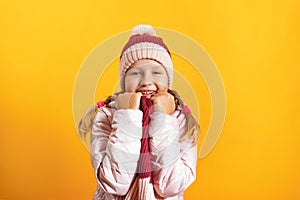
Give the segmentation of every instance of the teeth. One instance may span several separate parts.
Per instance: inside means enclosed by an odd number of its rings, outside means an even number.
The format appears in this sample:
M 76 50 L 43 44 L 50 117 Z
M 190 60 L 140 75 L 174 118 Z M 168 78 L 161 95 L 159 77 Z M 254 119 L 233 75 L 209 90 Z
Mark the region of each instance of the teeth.
M 152 94 L 152 91 L 145 91 L 143 92 L 141 93 L 143 94 Z

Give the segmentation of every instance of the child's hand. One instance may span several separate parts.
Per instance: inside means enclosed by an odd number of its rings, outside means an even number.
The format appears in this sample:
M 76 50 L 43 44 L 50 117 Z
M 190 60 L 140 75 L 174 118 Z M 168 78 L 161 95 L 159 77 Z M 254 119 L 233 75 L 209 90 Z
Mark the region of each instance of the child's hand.
M 157 93 L 151 97 L 152 102 L 153 100 L 154 111 L 163 112 L 167 114 L 172 114 L 175 110 L 175 103 L 174 96 L 171 94 L 167 92 L 167 88 L 163 88 L 159 87 L 159 89 L 158 93 Z
M 130 93 L 126 92 L 126 93 L 119 94 L 116 98 L 115 105 L 118 110 L 121 109 L 139 109 L 140 105 L 140 100 L 142 95 L 143 94 L 139 92 L 137 93 L 133 93 L 135 92 Z

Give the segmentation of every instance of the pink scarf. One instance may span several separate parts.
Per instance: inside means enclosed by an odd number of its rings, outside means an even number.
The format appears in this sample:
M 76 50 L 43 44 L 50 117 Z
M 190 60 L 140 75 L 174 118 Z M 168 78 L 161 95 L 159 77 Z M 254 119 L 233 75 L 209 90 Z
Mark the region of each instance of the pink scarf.
M 143 135 L 141 141 L 141 145 L 139 162 L 138 167 L 138 175 L 135 179 L 125 198 L 127 200 L 133 200 L 137 199 L 142 200 L 150 200 L 154 199 L 156 200 L 154 193 L 153 185 L 152 183 L 151 164 L 149 144 L 148 137 L 149 139 L 149 128 L 150 114 L 152 113 L 153 109 L 152 101 L 143 96 L 141 98 L 141 109 L 143 112 L 143 119 L 142 123 L 143 127 Z

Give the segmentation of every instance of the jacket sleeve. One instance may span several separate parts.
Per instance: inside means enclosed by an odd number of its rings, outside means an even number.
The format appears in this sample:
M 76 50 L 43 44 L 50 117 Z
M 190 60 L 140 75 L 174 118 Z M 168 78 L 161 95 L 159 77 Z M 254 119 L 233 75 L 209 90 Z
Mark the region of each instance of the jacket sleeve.
M 114 114 L 107 108 L 104 107 L 99 109 L 93 121 L 93 124 L 91 136 L 91 145 L 90 150 L 92 163 L 98 184 L 106 192 L 117 195 L 126 195 L 135 175 L 139 157 L 140 147 L 140 140 L 142 136 L 142 112 L 138 110 L 125 109 L 115 111 Z
M 159 112 L 154 112 L 151 116 L 151 121 L 149 129 L 151 157 L 152 155 L 153 182 L 154 188 L 157 194 L 165 198 L 175 196 L 180 194 L 195 180 L 196 176 L 197 149 L 197 145 L 192 146 L 191 141 L 187 140 L 182 142 L 177 141 L 185 132 L 185 127 L 186 119 L 184 114 L 177 111 L 171 115 L 169 115 Z

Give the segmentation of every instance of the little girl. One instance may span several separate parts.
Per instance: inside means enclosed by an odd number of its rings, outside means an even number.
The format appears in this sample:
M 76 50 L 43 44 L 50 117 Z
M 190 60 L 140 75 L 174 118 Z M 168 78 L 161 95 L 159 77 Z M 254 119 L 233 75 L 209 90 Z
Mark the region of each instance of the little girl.
M 84 138 L 91 130 L 90 146 L 91 159 L 98 185 L 93 200 L 131 199 L 133 200 L 160 199 L 172 200 L 183 199 L 183 192 L 196 178 L 197 144 L 199 126 L 196 120 L 175 91 L 171 89 L 173 78 L 173 65 L 169 50 L 161 38 L 156 36 L 155 30 L 149 25 L 138 25 L 132 30 L 130 39 L 121 51 L 119 71 L 120 84 L 122 91 L 109 97 L 104 102 L 100 101 L 97 105 L 87 110 L 79 124 L 79 134 Z

